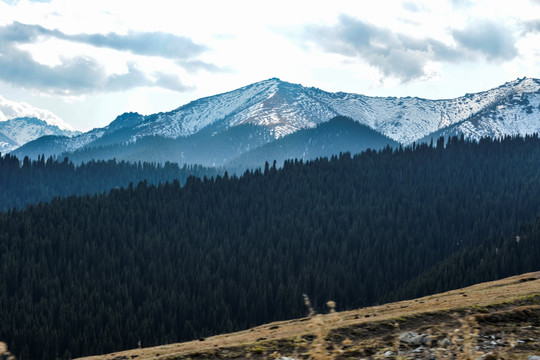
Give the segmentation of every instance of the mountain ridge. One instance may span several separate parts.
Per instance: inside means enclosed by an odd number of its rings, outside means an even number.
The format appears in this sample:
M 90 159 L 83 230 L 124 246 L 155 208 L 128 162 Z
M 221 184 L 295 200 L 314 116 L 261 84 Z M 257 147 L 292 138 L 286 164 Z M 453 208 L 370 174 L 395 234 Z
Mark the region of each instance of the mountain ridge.
M 5 152 L 9 152 L 14 150 L 20 146 L 29 142 L 47 135 L 52 135 L 72 137 L 81 133 L 68 130 L 62 129 L 56 125 L 49 124 L 47 121 L 39 119 L 35 117 L 18 117 L 0 122 L 0 134 L 9 140 L 4 140 L 0 139 L 0 151 Z
M 477 140 L 484 136 L 523 135 L 540 132 L 540 80 L 531 78 L 518 79 L 489 90 L 452 99 L 431 100 L 415 97 L 375 97 L 343 92 L 331 93 L 312 87 L 306 87 L 271 78 L 224 93 L 195 100 L 171 111 L 148 115 L 125 112 L 108 125 L 71 138 L 56 138 L 54 147 L 48 150 L 46 144 L 40 145 L 29 143 L 18 150 L 15 155 L 24 156 L 26 152 L 35 156 L 35 151 L 29 149 L 37 147 L 47 155 L 60 155 L 63 151 L 68 157 L 70 152 L 106 145 L 132 144 L 146 137 L 159 137 L 173 139 L 187 139 L 198 134 L 208 134 L 199 147 L 212 143 L 212 137 L 236 127 L 248 124 L 268 134 L 267 143 L 273 142 L 300 131 L 314 128 L 338 116 L 348 117 L 402 145 L 408 145 L 414 142 L 427 141 L 438 134 L 462 135 Z M 173 162 L 182 156 L 179 152 L 166 159 Z M 249 144 L 242 152 L 252 151 L 253 147 Z M 211 159 L 203 159 L 207 165 L 212 163 Z M 154 152 L 156 148 L 147 148 L 146 152 Z M 248 144 L 248 139 L 238 140 Z M 250 138 L 256 133 L 244 135 Z M 268 160 L 272 160 L 272 154 L 268 154 Z M 231 153 L 226 156 L 230 162 Z
M 228 126 L 233 126 L 247 122 L 274 128 L 276 138 L 287 135 L 301 128 L 311 128 L 338 115 L 347 116 L 405 145 L 409 144 L 434 131 L 467 119 L 473 116 L 479 111 L 497 102 L 517 94 L 536 93 L 540 90 L 540 79 L 525 78 L 506 83 L 498 87 L 475 94 L 466 94 L 459 98 L 434 100 L 416 97 L 372 97 L 359 94 L 340 92 L 332 93 L 313 87 L 306 87 L 272 78 L 225 93 L 200 99 L 180 107 L 170 112 L 157 114 L 156 121 L 147 121 L 139 126 L 146 129 L 144 134 L 163 135 L 167 137 L 192 135 L 196 128 L 193 117 L 202 105 L 211 102 L 215 105 L 231 106 L 226 100 L 230 98 L 238 98 L 240 94 L 244 96 L 252 96 L 252 101 L 222 117 L 215 115 L 203 125 L 207 126 L 229 118 Z M 162 124 L 171 118 L 175 125 L 176 132 L 169 128 L 166 133 L 160 132 L 152 124 Z M 404 134 L 402 125 L 400 131 L 395 131 L 396 124 L 409 124 L 411 134 Z M 421 130 L 417 125 L 418 118 L 423 119 L 433 127 Z M 431 113 L 426 108 L 428 104 L 432 106 Z M 298 110 L 290 111 L 291 104 Z M 265 97 L 264 101 L 258 101 L 261 96 Z M 390 111 L 384 109 L 389 106 L 393 107 Z M 220 96 L 226 99 L 220 102 Z M 223 110 L 217 114 L 225 114 Z M 289 121 L 283 123 L 284 118 Z M 303 114 L 309 110 L 308 115 Z

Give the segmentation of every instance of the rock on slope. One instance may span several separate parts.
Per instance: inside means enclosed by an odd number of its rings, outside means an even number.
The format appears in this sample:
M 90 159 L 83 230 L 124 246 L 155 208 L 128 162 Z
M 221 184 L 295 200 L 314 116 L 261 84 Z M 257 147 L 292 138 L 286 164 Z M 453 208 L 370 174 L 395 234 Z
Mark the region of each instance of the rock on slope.
M 0 342 L 0 360 L 15 360 L 15 357 L 9 352 L 6 344 L 2 342 Z
M 209 359 L 309 359 L 342 359 L 359 358 L 382 359 L 388 358 L 441 359 L 449 358 L 470 359 L 524 359 L 540 354 L 540 272 L 525 274 L 413 300 L 404 301 L 350 311 L 340 312 L 300 319 L 273 323 L 236 333 L 216 336 L 191 342 L 158 346 L 84 358 L 84 360 Z

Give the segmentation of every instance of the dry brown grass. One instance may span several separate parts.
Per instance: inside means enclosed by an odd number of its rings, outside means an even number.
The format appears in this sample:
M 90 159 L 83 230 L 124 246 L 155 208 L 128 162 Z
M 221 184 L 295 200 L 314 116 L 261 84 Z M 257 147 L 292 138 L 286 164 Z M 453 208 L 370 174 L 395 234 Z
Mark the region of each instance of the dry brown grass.
M 7 344 L 0 342 L 0 359 L 5 360 L 16 360 L 15 358 L 8 350 Z
M 87 360 L 134 359 L 138 360 L 155 359 L 187 359 L 192 358 L 205 359 L 248 358 L 269 359 L 284 356 L 307 359 L 380 358 L 385 351 L 398 352 L 402 346 L 395 338 L 403 331 L 419 331 L 430 334 L 434 341 L 440 341 L 446 336 L 459 338 L 453 344 L 463 342 L 461 347 L 450 346 L 438 348 L 441 358 L 477 359 L 480 355 L 474 344 L 480 331 L 488 333 L 497 331 L 507 333 L 512 343 L 503 350 L 506 359 L 528 358 L 523 354 L 532 354 L 540 344 L 519 347 L 515 345 L 515 339 L 519 335 L 519 329 L 531 329 L 524 325 L 528 315 L 540 312 L 540 273 L 529 273 L 492 282 L 483 283 L 466 288 L 433 295 L 413 300 L 392 303 L 350 311 L 338 312 L 287 321 L 276 322 L 239 332 L 210 337 L 202 341 L 194 341 L 119 352 L 80 359 Z

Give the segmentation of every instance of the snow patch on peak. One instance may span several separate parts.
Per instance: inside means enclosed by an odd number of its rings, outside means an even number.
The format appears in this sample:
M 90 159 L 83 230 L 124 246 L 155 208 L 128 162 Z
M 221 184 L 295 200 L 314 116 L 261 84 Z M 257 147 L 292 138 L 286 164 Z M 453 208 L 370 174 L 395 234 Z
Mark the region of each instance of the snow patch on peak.
M 540 89 L 540 80 L 532 78 L 522 78 L 524 79 L 519 79 L 515 81 L 516 83 L 514 86 L 515 90 L 521 93 L 529 93 L 538 92 Z

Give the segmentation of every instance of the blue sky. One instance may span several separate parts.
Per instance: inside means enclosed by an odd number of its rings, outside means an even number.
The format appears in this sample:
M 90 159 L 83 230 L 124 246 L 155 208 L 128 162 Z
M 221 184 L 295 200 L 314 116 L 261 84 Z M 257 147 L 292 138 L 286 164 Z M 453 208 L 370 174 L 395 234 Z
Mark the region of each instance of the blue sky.
M 99 0 L 91 1 L 69 0 L 32 1 L 26 0 L 0 0 L 0 96 L 13 101 L 24 102 L 52 112 L 73 128 L 83 130 L 104 126 L 124 111 L 137 111 L 144 114 L 171 110 L 200 97 L 212 95 L 272 77 L 330 91 L 344 91 L 376 96 L 416 96 L 430 98 L 449 98 L 494 87 L 518 77 L 540 77 L 540 0 L 486 1 L 458 0 L 436 1 L 381 1 L 377 2 L 336 0 L 328 2 L 274 0 L 270 2 L 236 1 L 189 1 L 167 0 L 143 1 Z

